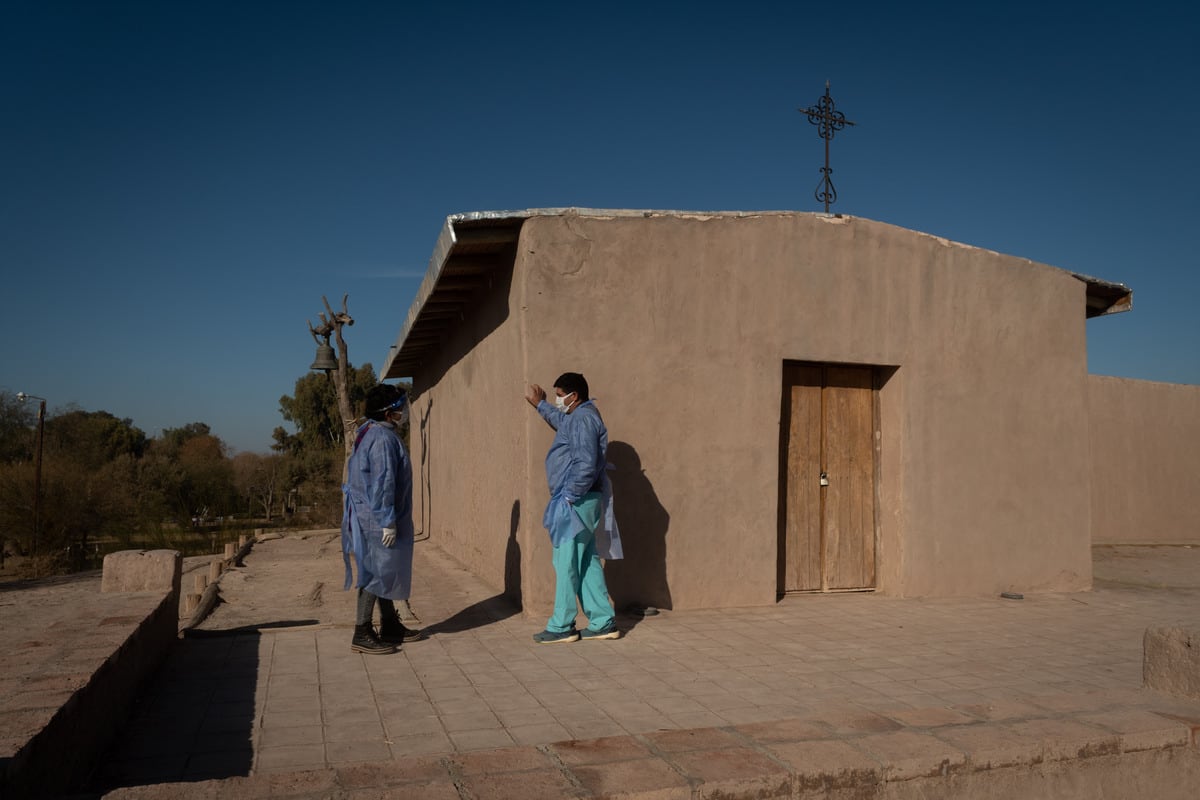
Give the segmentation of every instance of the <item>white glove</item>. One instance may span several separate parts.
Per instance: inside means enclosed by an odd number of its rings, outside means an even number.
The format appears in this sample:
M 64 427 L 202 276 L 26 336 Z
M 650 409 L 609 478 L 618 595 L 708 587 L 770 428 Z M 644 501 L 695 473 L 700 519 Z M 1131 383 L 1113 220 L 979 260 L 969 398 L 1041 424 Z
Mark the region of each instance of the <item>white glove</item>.
M 395 528 L 382 528 L 382 542 L 385 547 L 390 548 L 396 543 L 397 536 Z

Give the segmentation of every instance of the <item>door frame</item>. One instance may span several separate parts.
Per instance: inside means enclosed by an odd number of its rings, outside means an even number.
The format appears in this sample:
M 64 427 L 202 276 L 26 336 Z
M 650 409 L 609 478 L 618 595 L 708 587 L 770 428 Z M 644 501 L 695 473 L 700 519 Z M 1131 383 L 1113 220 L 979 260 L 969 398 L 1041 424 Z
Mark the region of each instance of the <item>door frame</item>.
M 881 508 L 882 442 L 880 391 L 897 368 L 883 365 L 840 362 L 820 362 L 785 358 L 780 364 L 780 410 L 778 440 L 777 536 L 777 576 L 776 595 L 778 600 L 790 595 L 811 594 L 827 594 L 877 591 L 879 579 L 879 560 L 881 533 L 880 512 Z M 791 410 L 790 384 L 786 380 L 789 367 L 818 368 L 822 371 L 822 390 L 826 387 L 825 378 L 827 368 L 846 368 L 869 369 L 871 373 L 871 407 L 872 429 L 871 433 L 872 475 L 872 529 L 870 533 L 875 561 L 872 586 L 857 588 L 826 588 L 787 590 L 787 506 L 788 450 Z M 821 495 L 822 555 L 824 548 L 824 494 Z M 825 566 L 822 562 L 822 585 L 826 583 Z M 824 408 L 822 408 L 822 427 L 824 427 Z

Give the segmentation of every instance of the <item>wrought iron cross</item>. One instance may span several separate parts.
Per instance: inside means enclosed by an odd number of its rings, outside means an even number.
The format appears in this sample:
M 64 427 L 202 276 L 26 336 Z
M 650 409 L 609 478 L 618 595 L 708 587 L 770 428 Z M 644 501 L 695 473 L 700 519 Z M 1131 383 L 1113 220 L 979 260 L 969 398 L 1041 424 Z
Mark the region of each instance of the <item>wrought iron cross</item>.
M 825 166 L 821 169 L 822 177 L 814 193 L 816 201 L 824 203 L 824 210 L 828 215 L 830 203 L 836 202 L 837 196 L 831 177 L 832 170 L 829 164 L 829 143 L 836 133 L 847 125 L 854 126 L 854 122 L 846 120 L 843 113 L 835 110 L 834 102 L 829 92 L 830 85 L 827 80 L 824 96 L 820 98 L 817 104 L 806 109 L 798 109 L 801 113 L 805 113 L 810 123 L 818 126 L 818 132 L 825 143 Z

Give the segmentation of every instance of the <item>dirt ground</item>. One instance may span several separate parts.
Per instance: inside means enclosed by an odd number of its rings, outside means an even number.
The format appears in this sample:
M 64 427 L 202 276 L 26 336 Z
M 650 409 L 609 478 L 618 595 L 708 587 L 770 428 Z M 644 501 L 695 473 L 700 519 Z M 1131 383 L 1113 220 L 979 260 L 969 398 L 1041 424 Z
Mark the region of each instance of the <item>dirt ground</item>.
M 273 628 L 303 625 L 351 625 L 353 618 L 354 593 L 343 591 L 344 570 L 340 547 L 340 532 L 335 529 L 268 534 L 254 544 L 241 566 L 233 566 L 221 576 L 219 584 L 219 601 L 208 616 L 196 627 L 197 631 L 225 631 L 246 627 L 261 627 L 266 619 Z M 184 560 L 183 593 L 194 592 L 195 574 L 207 574 L 211 556 Z M 191 617 L 184 614 L 181 602 L 181 622 Z

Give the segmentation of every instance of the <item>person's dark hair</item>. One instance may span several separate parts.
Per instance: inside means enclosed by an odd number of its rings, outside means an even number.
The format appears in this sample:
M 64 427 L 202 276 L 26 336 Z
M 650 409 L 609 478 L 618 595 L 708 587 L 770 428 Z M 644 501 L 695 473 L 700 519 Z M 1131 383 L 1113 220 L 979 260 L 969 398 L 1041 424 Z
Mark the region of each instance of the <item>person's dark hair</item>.
M 588 385 L 586 380 L 583 375 L 578 373 L 569 372 L 563 374 L 556 379 L 553 385 L 556 388 L 561 388 L 565 394 L 569 394 L 573 392 L 577 393 L 578 401 L 582 403 L 589 400 Z
M 365 408 L 365 416 L 369 419 L 382 422 L 386 417 L 387 412 L 393 409 L 399 401 L 406 399 L 406 393 L 403 388 L 388 384 L 381 383 L 374 386 L 367 391 L 364 404 Z

